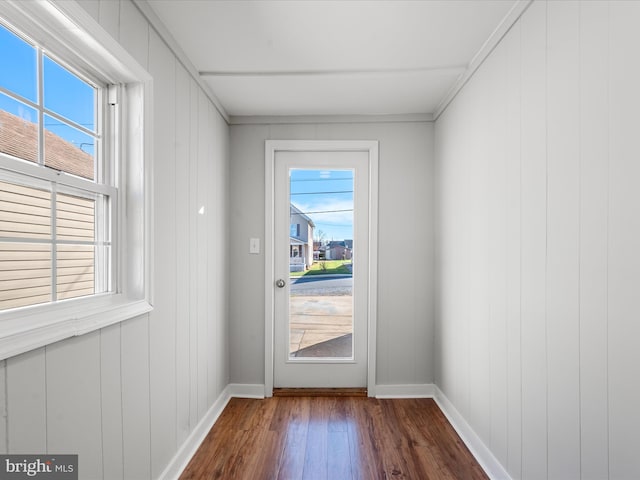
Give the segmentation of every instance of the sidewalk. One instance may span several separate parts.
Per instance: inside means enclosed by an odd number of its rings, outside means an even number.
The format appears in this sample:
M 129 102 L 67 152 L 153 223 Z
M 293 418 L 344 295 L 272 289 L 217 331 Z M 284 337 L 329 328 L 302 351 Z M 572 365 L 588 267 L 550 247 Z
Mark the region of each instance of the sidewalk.
M 290 325 L 291 329 L 290 350 L 293 357 L 352 357 L 352 317 L 353 313 L 352 296 L 291 296 L 290 301 Z

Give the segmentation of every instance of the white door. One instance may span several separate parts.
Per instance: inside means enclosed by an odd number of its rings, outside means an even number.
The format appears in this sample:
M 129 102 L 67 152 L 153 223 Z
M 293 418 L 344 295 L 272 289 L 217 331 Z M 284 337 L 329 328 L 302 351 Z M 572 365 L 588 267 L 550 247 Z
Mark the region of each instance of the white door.
M 273 387 L 367 387 L 370 232 L 369 151 L 276 151 L 274 155 L 274 212 L 273 257 L 274 264 L 273 300 L 274 304 Z

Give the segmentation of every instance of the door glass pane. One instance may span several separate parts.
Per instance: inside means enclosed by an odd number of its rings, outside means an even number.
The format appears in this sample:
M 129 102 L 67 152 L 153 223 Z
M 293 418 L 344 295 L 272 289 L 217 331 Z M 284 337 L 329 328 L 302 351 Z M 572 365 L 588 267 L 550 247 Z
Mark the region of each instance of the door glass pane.
M 328 358 L 353 359 L 353 267 L 354 173 L 351 169 L 331 170 L 289 169 L 290 187 L 289 261 L 290 265 L 289 332 L 289 359 Z

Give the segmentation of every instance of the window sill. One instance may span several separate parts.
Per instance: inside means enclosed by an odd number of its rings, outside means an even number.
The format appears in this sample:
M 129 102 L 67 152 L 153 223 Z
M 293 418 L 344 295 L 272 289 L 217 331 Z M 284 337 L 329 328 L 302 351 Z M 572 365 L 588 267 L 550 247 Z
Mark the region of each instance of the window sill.
M 145 300 L 133 300 L 127 299 L 122 295 L 109 295 L 102 298 L 83 302 L 82 300 L 64 305 L 48 305 L 43 308 L 33 307 L 20 312 L 16 312 L 7 318 L 0 317 L 0 360 L 4 359 L 72 337 L 82 335 L 150 312 L 154 308 Z

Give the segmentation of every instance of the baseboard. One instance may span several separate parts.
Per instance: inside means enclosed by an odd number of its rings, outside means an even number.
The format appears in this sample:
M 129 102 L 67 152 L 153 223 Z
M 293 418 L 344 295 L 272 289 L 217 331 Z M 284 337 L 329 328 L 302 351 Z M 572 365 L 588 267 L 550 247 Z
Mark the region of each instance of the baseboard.
M 203 441 L 231 398 L 232 396 L 228 385 L 206 413 L 187 438 L 157 480 L 177 480 Z
M 398 384 L 396 385 L 375 385 L 375 398 L 431 398 L 435 396 L 434 384 Z
M 434 398 L 439 407 L 477 461 L 489 477 L 493 480 L 512 480 L 507 472 L 472 428 L 440 389 L 434 384 Z
M 265 398 L 265 384 L 230 384 L 226 387 L 229 389 L 229 393 L 230 397 L 241 398 L 250 398 L 261 399 Z

